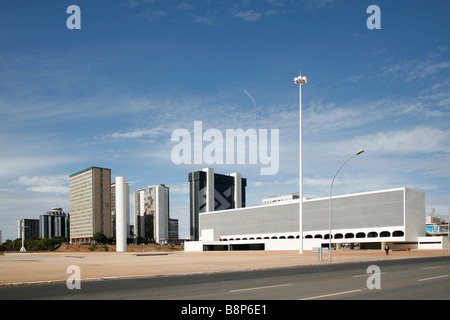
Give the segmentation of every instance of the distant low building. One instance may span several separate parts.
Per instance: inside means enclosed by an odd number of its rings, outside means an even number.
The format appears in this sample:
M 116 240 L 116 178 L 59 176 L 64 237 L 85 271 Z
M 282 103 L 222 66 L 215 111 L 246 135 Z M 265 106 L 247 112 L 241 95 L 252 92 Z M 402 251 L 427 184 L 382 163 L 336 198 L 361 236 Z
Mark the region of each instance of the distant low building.
M 299 198 L 298 191 L 297 193 L 293 193 L 289 194 L 274 196 L 267 198 L 263 199 L 262 202 L 263 205 L 270 204 L 278 202 L 294 200 Z
M 437 236 L 448 235 L 449 233 L 449 223 L 445 221 L 447 220 L 441 218 L 436 215 L 435 210 L 433 207 L 431 210 L 431 215 L 426 216 L 425 221 L 426 227 L 426 231 L 427 235 L 432 236 Z

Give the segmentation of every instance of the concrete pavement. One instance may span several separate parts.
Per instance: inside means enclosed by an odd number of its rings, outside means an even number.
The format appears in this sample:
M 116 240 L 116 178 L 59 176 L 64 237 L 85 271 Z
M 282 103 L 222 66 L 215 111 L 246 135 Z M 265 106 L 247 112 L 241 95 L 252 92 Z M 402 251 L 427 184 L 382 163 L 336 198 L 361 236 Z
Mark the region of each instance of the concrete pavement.
M 111 279 L 141 277 L 155 277 L 205 273 L 256 270 L 271 268 L 289 267 L 316 264 L 328 264 L 328 253 L 323 253 L 323 261 L 318 261 L 318 254 L 307 251 L 300 255 L 297 251 L 240 251 L 220 252 L 126 252 L 122 253 L 110 252 L 76 252 L 28 253 L 6 253 L 0 256 L 0 286 L 59 282 L 66 281 L 71 274 L 67 272 L 67 268 L 73 264 L 80 268 L 82 281 L 89 281 Z M 332 252 L 332 263 L 354 262 L 439 256 L 448 255 L 447 250 L 430 250 L 392 251 L 388 256 L 381 250 L 345 250 Z

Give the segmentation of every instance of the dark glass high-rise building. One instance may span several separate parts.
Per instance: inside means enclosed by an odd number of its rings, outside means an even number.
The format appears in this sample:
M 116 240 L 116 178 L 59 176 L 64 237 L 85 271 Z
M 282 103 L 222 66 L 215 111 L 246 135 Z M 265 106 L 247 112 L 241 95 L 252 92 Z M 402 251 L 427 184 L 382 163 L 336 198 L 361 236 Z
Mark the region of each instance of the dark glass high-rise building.
M 56 237 L 65 238 L 69 241 L 69 214 L 62 211 L 62 208 L 52 208 L 52 210 L 44 213 L 44 215 L 40 215 L 39 220 L 39 234 L 41 238 L 48 238 L 50 239 Z
M 39 219 L 20 219 L 22 220 L 18 220 L 18 238 L 22 238 L 22 229 L 24 226 L 24 239 L 27 240 L 40 237 L 39 236 Z
M 234 173 L 226 175 L 214 173 L 214 169 L 210 168 L 200 170 L 189 173 L 190 191 L 190 236 L 191 240 L 199 240 L 199 213 L 224 210 L 245 207 L 245 197 L 246 179 L 241 177 L 241 173 Z

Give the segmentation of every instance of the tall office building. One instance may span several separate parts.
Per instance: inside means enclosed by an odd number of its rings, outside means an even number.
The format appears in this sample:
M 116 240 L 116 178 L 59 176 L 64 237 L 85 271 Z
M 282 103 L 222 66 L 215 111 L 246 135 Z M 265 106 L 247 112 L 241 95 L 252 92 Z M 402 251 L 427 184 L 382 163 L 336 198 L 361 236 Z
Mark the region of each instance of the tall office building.
M 52 210 L 45 213 L 39 217 L 39 234 L 42 239 L 46 238 L 50 239 L 55 237 L 59 237 L 69 239 L 69 215 L 63 212 L 62 208 L 52 208 Z
M 245 197 L 246 179 L 242 177 L 240 173 L 234 173 L 226 175 L 218 174 L 214 173 L 214 169 L 210 168 L 200 170 L 189 173 L 190 191 L 190 238 L 193 240 L 199 240 L 199 213 L 217 211 L 245 207 Z
M 142 241 L 157 243 L 163 243 L 169 240 L 169 188 L 161 184 L 156 186 L 151 186 L 134 191 L 134 204 L 135 223 L 134 230 L 137 237 Z
M 40 237 L 39 236 L 39 219 L 20 219 L 22 220 L 18 220 L 18 238 L 22 238 L 22 230 L 24 226 L 24 240 L 27 240 Z
M 115 182 L 114 180 L 111 184 L 111 229 L 112 237 L 115 237 L 116 233 L 115 226 L 116 223 L 115 218 L 116 213 L 115 202 L 116 197 L 115 192 Z
M 73 174 L 69 176 L 70 208 L 70 237 L 71 243 L 88 243 L 92 242 L 94 233 L 101 232 L 109 238 L 111 235 L 111 169 L 95 167 L 90 167 Z

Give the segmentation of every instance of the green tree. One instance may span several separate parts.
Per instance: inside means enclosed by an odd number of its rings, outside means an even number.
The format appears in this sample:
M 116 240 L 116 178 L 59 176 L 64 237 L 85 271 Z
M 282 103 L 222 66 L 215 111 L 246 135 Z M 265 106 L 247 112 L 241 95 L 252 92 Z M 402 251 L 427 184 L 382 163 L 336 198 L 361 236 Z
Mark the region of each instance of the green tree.
M 60 245 L 62 243 L 66 241 L 64 238 L 54 238 L 48 239 L 35 238 L 29 239 L 24 241 L 24 244 L 27 251 L 49 251 L 57 249 Z M 19 251 L 22 245 L 22 242 L 20 238 L 13 241 L 8 239 L 4 244 L 8 251 Z
M 102 232 L 98 232 L 93 235 L 93 240 L 97 242 L 98 243 L 106 243 L 107 239 L 107 238 Z

